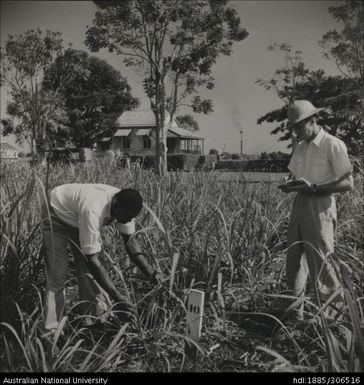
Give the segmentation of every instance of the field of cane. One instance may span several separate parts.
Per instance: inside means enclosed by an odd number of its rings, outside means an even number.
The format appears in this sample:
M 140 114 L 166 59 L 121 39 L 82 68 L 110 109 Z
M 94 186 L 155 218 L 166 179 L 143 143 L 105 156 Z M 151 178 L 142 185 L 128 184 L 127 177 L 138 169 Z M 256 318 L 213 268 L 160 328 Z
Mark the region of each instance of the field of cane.
M 106 161 L 98 160 L 96 164 L 58 165 L 32 168 L 26 163 L 1 164 L 1 201 L 0 216 L 1 238 L 1 370 L 15 372 L 186 372 L 191 371 L 246 372 L 298 371 L 321 372 L 351 372 L 364 370 L 363 307 L 363 172 L 355 175 L 355 191 L 337 196 L 338 216 L 335 261 L 334 265 L 340 276 L 344 290 L 346 306 L 334 320 L 326 303 L 319 303 L 310 295 L 304 298 L 304 321 L 294 322 L 277 318 L 285 303 L 285 273 L 286 233 L 293 196 L 284 195 L 276 187 L 278 183 L 247 183 L 244 178 L 223 178 L 217 172 L 171 173 L 163 177 L 156 176 L 152 171 L 119 169 Z M 118 288 L 126 293 L 133 303 L 132 321 L 126 325 L 111 315 L 103 328 L 83 328 L 77 313 L 77 295 L 72 260 L 66 290 L 67 294 L 66 315 L 58 328 L 55 341 L 51 344 L 42 334 L 42 296 L 44 288 L 43 258 L 41 253 L 40 208 L 47 187 L 69 182 L 105 183 L 123 188 L 132 187 L 141 190 L 146 206 L 138 218 L 138 238 L 150 261 L 167 279 L 157 287 L 145 280 L 128 261 L 122 240 L 118 238 L 113 226 L 103 229 L 104 257 L 111 275 Z M 205 291 L 204 314 L 201 339 L 197 345 L 186 337 L 186 291 L 189 287 Z M 187 354 L 186 346 L 195 346 L 197 355 Z M 218 275 L 223 278 L 218 286 Z

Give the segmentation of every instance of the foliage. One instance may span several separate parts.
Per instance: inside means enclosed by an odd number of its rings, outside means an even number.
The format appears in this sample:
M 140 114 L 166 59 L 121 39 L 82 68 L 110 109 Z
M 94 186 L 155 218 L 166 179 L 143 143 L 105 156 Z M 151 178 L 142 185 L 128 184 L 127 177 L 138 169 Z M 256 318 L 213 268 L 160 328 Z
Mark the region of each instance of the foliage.
M 317 107 L 326 107 L 325 111 L 318 115 L 318 123 L 345 142 L 351 155 L 359 155 L 363 144 L 363 136 L 361 120 L 360 90 L 355 80 L 339 76 L 326 76 L 323 70 L 310 71 L 306 68 L 298 51 L 292 53 L 292 49 L 288 44 L 283 44 L 278 47 L 285 54 L 285 67 L 277 70 L 274 77 L 269 81 L 258 79 L 257 83 L 274 92 L 285 102 L 285 106 L 269 112 L 258 119 L 258 125 L 264 122 L 279 124 L 270 132 L 275 135 L 280 135 L 278 141 L 286 141 L 290 139 L 292 132 L 286 125 L 287 106 L 292 100 L 299 99 L 308 100 Z M 278 48 L 275 44 L 273 49 Z
M 64 101 L 68 119 L 66 140 L 79 147 L 90 147 L 104 136 L 111 136 L 114 124 L 123 111 L 135 108 L 138 104 L 138 100 L 132 97 L 130 87 L 120 73 L 105 61 L 95 57 L 90 57 L 86 52 L 69 48 L 60 56 L 54 62 L 46 71 L 43 83 L 43 89 L 53 91 L 58 89 Z M 67 83 L 62 85 L 61 81 L 65 76 L 69 77 Z
M 364 64 L 363 59 L 364 55 L 363 40 L 363 32 L 364 6 L 362 2 L 357 0 L 347 0 L 344 4 L 329 6 L 329 12 L 336 21 L 343 23 L 343 29 L 339 33 L 336 29 L 328 32 L 322 36 L 322 40 L 319 42 L 324 51 L 324 57 L 333 61 L 344 76 L 359 81 L 360 86 L 364 86 Z
M 265 152 L 262 152 L 260 155 L 260 159 L 269 160 L 269 159 L 274 160 L 289 160 L 291 156 L 292 155 L 285 153 L 283 153 L 280 151 L 276 152 L 269 153 Z
M 212 168 L 212 162 L 216 161 L 216 156 L 212 155 L 187 154 L 168 154 L 167 157 L 168 166 L 168 170 L 188 170 L 188 171 L 205 169 L 206 170 Z
M 278 124 L 271 132 L 275 135 L 280 135 L 278 141 L 285 141 L 291 139 L 291 131 L 287 129 L 286 122 L 287 105 L 294 99 L 305 99 L 310 101 L 317 107 L 327 107 L 326 111 L 319 117 L 319 123 L 329 129 L 332 134 L 337 136 L 345 142 L 351 154 L 358 155 L 362 152 L 363 142 L 362 112 L 364 104 L 363 69 L 363 3 L 355 0 L 348 0 L 344 4 L 336 5 L 329 7 L 329 12 L 335 20 L 343 24 L 343 31 L 332 30 L 323 35 L 322 39 L 319 43 L 323 50 L 324 57 L 333 61 L 343 76 L 326 76 L 323 70 L 311 71 L 304 64 L 300 51 L 293 51 L 291 46 L 286 43 L 273 45 L 268 49 L 273 50 L 278 49 L 285 55 L 284 66 L 276 70 L 273 78 L 268 81 L 258 78 L 257 83 L 276 93 L 285 104 L 282 108 L 271 111 L 258 119 L 258 124 L 265 122 Z
M 13 132 L 17 135 L 18 141 L 27 140 L 30 145 L 33 156 L 38 153 L 43 156 L 46 150 L 48 137 L 50 139 L 55 131 L 64 129 L 66 118 L 63 108 L 63 102 L 58 93 L 58 88 L 48 92 L 41 88 L 41 83 L 44 72 L 62 51 L 61 33 L 48 31 L 44 32 L 38 29 L 27 31 L 23 34 L 9 36 L 5 46 L 1 48 L 1 86 L 7 86 L 11 96 L 11 100 L 7 107 L 7 112 L 11 119 L 3 120 L 5 134 Z M 61 83 L 66 79 L 62 78 Z
M 221 155 L 221 159 L 231 159 L 232 155 L 231 153 L 227 152 L 222 152 Z
M 125 56 L 124 60 L 125 66 L 132 66 L 137 70 L 142 70 L 145 91 L 150 100 L 156 118 L 158 167 L 166 167 L 166 134 L 162 128 L 167 109 L 172 120 L 181 103 L 188 97 L 193 97 L 188 105 L 196 112 L 208 113 L 212 108 L 211 100 L 203 100 L 196 94 L 199 86 L 213 87 L 213 80 L 211 76 L 212 67 L 220 55 L 231 55 L 233 42 L 245 39 L 248 34 L 240 25 L 240 20 L 235 10 L 227 6 L 227 0 L 205 1 L 183 0 L 154 1 L 129 0 L 120 2 L 94 1 L 98 7 L 92 26 L 87 29 L 86 44 L 93 52 L 107 47 L 112 52 Z
M 292 46 L 286 43 L 279 44 L 275 43 L 268 47 L 268 51 L 280 51 L 284 56 L 284 66 L 279 68 L 274 73 L 273 78 L 268 81 L 261 79 L 257 79 L 256 83 L 263 86 L 267 90 L 272 91 L 287 105 L 292 101 L 299 98 L 298 96 L 297 87 L 301 84 L 308 80 L 309 71 L 302 60 L 302 51 L 292 50 Z
M 139 161 L 140 163 L 141 168 L 146 169 L 154 168 L 155 166 L 156 161 L 155 160 L 155 156 L 151 155 L 137 156 L 139 155 L 132 155 L 130 156 L 131 162 Z
M 277 172 L 288 172 L 287 168 L 289 161 L 288 159 L 283 160 L 281 159 L 266 159 L 248 160 L 226 159 L 219 161 L 216 166 L 217 170 L 233 171 L 246 172 L 268 172 L 272 173 Z
M 191 170 L 208 169 L 212 168 L 212 162 L 216 162 L 216 155 L 184 154 L 167 154 L 167 164 L 168 170 Z M 137 155 L 133 155 L 130 157 L 132 162 L 139 160 L 141 168 L 147 169 L 151 168 L 155 166 L 155 156 L 151 155 L 147 155 L 141 156 Z
M 196 121 L 192 115 L 188 114 L 184 115 L 182 115 L 176 116 L 175 120 L 176 120 L 180 127 L 181 127 L 192 132 L 197 131 L 200 129 L 198 122 Z

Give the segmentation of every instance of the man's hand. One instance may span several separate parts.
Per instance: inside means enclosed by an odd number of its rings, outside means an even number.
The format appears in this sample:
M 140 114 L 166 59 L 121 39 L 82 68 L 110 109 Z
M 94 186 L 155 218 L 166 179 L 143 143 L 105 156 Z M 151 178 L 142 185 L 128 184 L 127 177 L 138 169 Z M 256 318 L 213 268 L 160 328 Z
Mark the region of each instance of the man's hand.
M 135 237 L 128 235 L 122 234 L 122 235 L 127 252 L 132 262 L 144 273 L 147 278 L 149 278 L 152 283 L 156 285 L 165 281 L 163 274 L 157 271 L 152 269 L 152 268 L 147 261 Z
M 119 302 L 115 304 L 112 309 L 114 314 L 120 321 L 125 322 L 130 322 L 132 318 L 132 307 L 127 304 L 128 303 L 123 302 Z
M 161 273 L 155 270 L 151 278 L 151 282 L 156 285 L 163 283 L 165 280 L 164 275 Z
M 286 185 L 281 185 L 277 187 L 287 194 L 293 192 L 307 194 L 312 194 L 314 193 L 313 189 L 305 184 L 303 185 L 292 186 Z
M 93 276 L 97 282 L 111 297 L 115 301 L 125 301 L 126 297 L 121 294 L 117 289 L 113 283 L 107 271 L 101 262 L 99 258 L 99 253 L 94 254 L 86 256 L 86 262 L 89 269 Z
M 300 178 L 301 179 L 293 180 L 289 180 L 285 183 L 287 184 L 280 185 L 277 187 L 287 194 L 293 192 L 308 194 L 313 193 L 313 190 L 311 185 L 307 180 Z
M 283 185 L 279 185 L 278 188 L 279 189 L 288 194 L 289 193 L 294 191 L 293 188 L 293 186 Z

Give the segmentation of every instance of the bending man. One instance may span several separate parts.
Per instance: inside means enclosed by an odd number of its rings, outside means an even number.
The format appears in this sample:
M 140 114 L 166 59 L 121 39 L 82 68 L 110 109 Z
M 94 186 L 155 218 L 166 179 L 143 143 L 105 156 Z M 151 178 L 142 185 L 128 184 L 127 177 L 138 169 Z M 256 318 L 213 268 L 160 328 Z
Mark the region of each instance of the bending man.
M 100 260 L 100 253 L 102 246 L 100 231 L 100 227 L 114 223 L 121 234 L 129 257 L 149 279 L 157 283 L 157 274 L 146 261 L 135 238 L 131 238 L 135 230 L 135 218 L 140 212 L 144 203 L 138 190 L 128 189 L 121 190 L 115 187 L 103 184 L 64 184 L 51 190 L 49 201 L 49 214 L 45 203 L 42 210 L 43 219 L 43 244 L 46 262 L 45 327 L 45 329 L 52 330 L 56 329 L 62 315 L 65 300 L 64 290 L 68 265 L 68 254 L 67 247 L 70 243 L 74 255 L 81 306 L 84 314 L 100 315 L 103 311 L 99 297 L 99 290 L 94 281 L 90 278 L 90 274 L 115 302 L 122 303 L 121 309 L 127 311 L 127 299 L 116 288 Z

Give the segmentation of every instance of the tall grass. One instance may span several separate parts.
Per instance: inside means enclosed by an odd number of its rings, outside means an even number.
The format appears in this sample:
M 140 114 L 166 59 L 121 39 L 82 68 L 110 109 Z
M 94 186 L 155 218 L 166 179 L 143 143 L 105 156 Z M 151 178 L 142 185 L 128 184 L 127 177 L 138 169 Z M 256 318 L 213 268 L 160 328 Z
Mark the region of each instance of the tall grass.
M 229 179 L 218 173 L 170 173 L 160 178 L 148 170 L 126 171 L 105 160 L 98 160 L 95 164 L 51 165 L 47 177 L 45 168 L 31 168 L 25 164 L 11 163 L 1 165 L 1 208 L 0 215 L 1 237 L 0 252 L 2 295 L 2 354 L 6 359 L 5 369 L 15 371 L 185 371 L 193 370 L 212 371 L 298 371 L 350 371 L 363 370 L 362 354 L 363 290 L 363 235 L 357 231 L 363 220 L 362 172 L 356 178 L 356 191 L 338 197 L 339 224 L 336 241 L 336 260 L 338 269 L 343 278 L 347 308 L 342 312 L 340 321 L 332 321 L 323 310 L 325 304 L 318 304 L 308 298 L 304 299 L 307 323 L 297 324 L 283 323 L 272 315 L 281 305 L 285 285 L 284 274 L 286 233 L 292 198 L 279 192 L 275 183 L 247 183 L 243 177 Z M 41 337 L 42 331 L 41 301 L 44 279 L 40 229 L 40 209 L 44 194 L 46 181 L 50 187 L 63 183 L 107 183 L 121 188 L 132 187 L 139 189 L 145 200 L 145 207 L 138 219 L 138 238 L 147 253 L 148 260 L 166 276 L 165 283 L 155 288 L 129 265 L 122 239 L 117 238 L 114 226 L 103 229 L 104 251 L 110 273 L 117 286 L 126 292 L 132 303 L 132 321 L 125 325 L 112 316 L 104 329 L 91 331 L 80 326 L 80 319 L 73 318 L 75 301 L 69 302 L 67 312 L 70 317 L 61 324 L 56 355 L 54 346 Z M 185 352 L 186 291 L 190 288 L 199 288 L 207 292 L 202 340 L 195 347 L 199 353 L 195 361 L 191 361 Z M 74 278 L 70 271 L 68 284 L 69 296 L 73 296 Z M 230 317 L 231 313 L 238 313 L 242 323 Z

